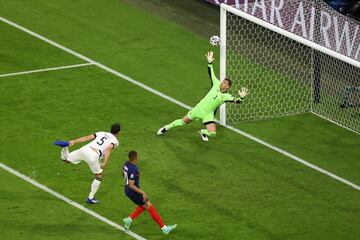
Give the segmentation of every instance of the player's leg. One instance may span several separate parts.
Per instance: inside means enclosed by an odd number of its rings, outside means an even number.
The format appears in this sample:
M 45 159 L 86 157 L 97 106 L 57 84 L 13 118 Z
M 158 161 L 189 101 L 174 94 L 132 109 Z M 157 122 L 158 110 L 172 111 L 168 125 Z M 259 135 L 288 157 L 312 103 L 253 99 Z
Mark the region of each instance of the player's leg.
M 130 230 L 129 229 L 133 220 L 140 216 L 144 211 L 146 209 L 142 206 L 137 206 L 135 210 L 129 215 L 129 217 L 123 219 L 124 226 L 126 230 Z
M 159 226 L 164 234 L 167 235 L 174 229 L 175 229 L 177 225 L 176 224 L 168 226 L 164 224 L 162 219 L 160 215 L 158 213 L 154 205 L 152 205 L 150 201 L 147 201 L 145 205 L 143 207 L 147 209 L 148 212 L 152 218 Z
M 94 204 L 101 202 L 95 198 L 95 195 L 98 190 L 100 187 L 103 176 L 103 173 L 99 173 L 101 174 L 95 174 L 95 177 L 91 185 L 90 192 L 86 201 L 87 203 Z
M 168 226 L 164 224 L 162 219 L 160 215 L 158 213 L 156 209 L 151 203 L 149 200 L 145 201 L 142 195 L 138 193 L 134 193 L 130 194 L 127 194 L 127 197 L 137 205 L 137 208 L 131 213 L 129 217 L 123 219 L 124 226 L 126 230 L 128 230 L 133 220 L 140 216 L 144 211 L 145 210 L 147 210 L 152 218 L 159 226 L 162 230 L 165 235 L 169 234 L 172 230 L 176 228 L 177 224 L 169 226 Z
M 65 154 L 63 161 L 67 163 L 78 164 L 84 159 L 84 157 L 83 153 L 82 148 L 75 150 L 69 153 L 67 147 L 65 150 L 63 147 L 62 152 L 62 153 L 65 152 L 64 154 Z
M 142 206 L 148 211 L 148 212 L 153 220 L 158 224 L 164 234 L 167 235 L 174 229 L 175 229 L 177 225 L 176 224 L 168 226 L 164 224 L 162 219 L 160 215 L 158 213 L 155 207 L 153 206 L 149 200 Z
M 62 160 L 67 163 L 69 163 L 69 161 L 67 159 L 69 155 L 69 151 L 68 149 L 69 143 L 68 141 L 56 140 L 54 143 L 54 145 L 56 145 L 62 148 L 61 153 L 61 160 Z
M 69 155 L 69 151 L 68 147 L 64 147 L 63 149 L 62 147 L 61 154 L 61 160 L 62 160 L 67 163 L 70 163 L 67 159 Z
M 208 137 L 215 137 L 216 135 L 216 124 L 214 120 L 215 120 L 214 115 L 213 113 L 210 113 L 206 115 L 205 116 L 203 119 L 203 123 L 206 127 L 205 129 L 201 129 L 199 132 L 203 141 L 208 141 Z
M 142 195 L 138 193 L 132 191 L 130 192 L 125 192 L 127 197 L 133 202 L 137 205 L 137 207 L 128 217 L 123 219 L 124 226 L 126 230 L 128 230 L 133 220 L 140 216 L 146 208 L 145 203 L 145 202 Z
M 84 159 L 84 156 L 81 148 L 70 153 L 68 148 L 69 144 L 69 142 L 68 141 L 56 140 L 54 143 L 54 145 L 60 146 L 62 148 L 61 153 L 61 161 L 62 159 L 65 163 L 69 163 L 78 164 Z
M 188 124 L 192 121 L 191 120 L 188 116 L 187 114 L 186 116 L 185 116 L 181 119 L 174 120 L 173 122 L 166 126 L 166 131 L 167 131 L 172 128 L 179 127 L 177 126 L 182 126 L 186 124 Z
M 177 126 L 182 126 L 188 124 L 192 121 L 192 118 L 190 117 L 189 116 L 190 111 L 188 114 L 181 119 L 177 119 L 172 122 L 169 124 L 164 126 L 158 130 L 157 135 L 162 135 L 166 132 L 172 128 L 179 127 Z
M 84 157 L 84 161 L 86 162 L 93 173 L 94 173 L 95 177 L 91 184 L 90 192 L 86 201 L 87 203 L 94 204 L 99 203 L 99 200 L 96 199 L 95 196 L 96 193 L 100 187 L 103 176 L 104 175 L 103 170 L 99 161 L 99 157 L 97 153 L 94 150 L 87 146 L 86 146 L 82 148 L 82 149 Z
M 213 121 L 209 122 L 205 122 L 204 125 L 207 127 L 204 129 L 200 129 L 201 133 L 209 137 L 215 137 L 216 135 L 216 123 Z
M 135 210 L 130 214 L 129 218 L 132 220 L 136 219 L 138 217 L 142 214 L 145 209 L 143 206 L 137 206 Z

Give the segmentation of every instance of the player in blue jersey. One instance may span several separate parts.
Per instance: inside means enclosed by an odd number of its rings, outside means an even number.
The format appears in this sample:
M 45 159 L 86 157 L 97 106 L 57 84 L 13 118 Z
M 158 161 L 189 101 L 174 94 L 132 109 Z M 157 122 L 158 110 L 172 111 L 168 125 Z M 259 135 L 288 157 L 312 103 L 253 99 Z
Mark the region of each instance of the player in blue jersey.
M 137 168 L 138 155 L 136 151 L 129 151 L 128 156 L 129 160 L 124 164 L 123 169 L 123 173 L 125 180 L 125 193 L 127 197 L 137 205 L 137 207 L 131 215 L 123 220 L 124 224 L 126 230 L 128 230 L 133 220 L 141 215 L 145 208 L 149 213 L 152 218 L 160 227 L 165 235 L 169 234 L 172 230 L 176 228 L 176 224 L 170 226 L 166 226 L 155 208 L 150 202 L 147 195 L 144 191 L 140 189 L 139 183 L 140 173 L 138 167 Z

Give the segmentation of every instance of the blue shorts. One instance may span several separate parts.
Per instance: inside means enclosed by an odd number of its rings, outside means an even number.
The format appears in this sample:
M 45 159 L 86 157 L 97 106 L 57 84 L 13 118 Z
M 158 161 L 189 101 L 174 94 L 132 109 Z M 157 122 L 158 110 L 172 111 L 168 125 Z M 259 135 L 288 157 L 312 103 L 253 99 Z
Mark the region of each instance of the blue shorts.
M 137 205 L 139 206 L 143 206 L 146 202 L 144 200 L 143 195 L 133 191 L 129 190 L 125 190 L 125 193 L 128 198 Z

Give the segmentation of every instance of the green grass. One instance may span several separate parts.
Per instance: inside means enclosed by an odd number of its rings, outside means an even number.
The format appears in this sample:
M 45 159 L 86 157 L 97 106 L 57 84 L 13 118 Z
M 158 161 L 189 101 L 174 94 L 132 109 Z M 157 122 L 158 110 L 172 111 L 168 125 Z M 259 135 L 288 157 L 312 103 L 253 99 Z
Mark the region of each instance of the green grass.
M 0 54 L 1 63 L 0 66 L 0 72 L 1 74 L 45 68 L 76 64 L 83 61 L 65 52 L 29 35 L 14 29 L 13 27 L 0 21 L 0 30 L 1 28 L 0 40 L 2 48 Z M 36 57 L 34 57 L 34 53 L 36 53 Z
M 119 147 L 112 155 L 101 187 L 97 195 L 102 204 L 89 207 L 96 212 L 118 223 L 136 207 L 124 196 L 121 167 L 129 150 L 136 149 L 140 154 L 141 185 L 167 224 L 177 223 L 178 227 L 168 239 L 358 239 L 360 220 L 359 192 L 329 177 L 308 168 L 284 156 L 226 129 L 219 128 L 217 138 L 207 143 L 201 142 L 195 131 L 202 125 L 197 122 L 182 129 L 176 129 L 163 137 L 155 137 L 156 130 L 164 124 L 185 114 L 186 110 L 94 66 L 3 78 L 0 82 L 0 119 L 1 127 L 0 144 L 3 148 L 1 162 L 70 198 L 84 204 L 93 177 L 86 164 L 64 165 L 59 159 L 59 149 L 51 145 L 55 138 L 70 139 L 99 130 L 106 130 L 114 121 L 120 121 L 123 127 Z M 194 105 L 208 89 L 209 83 L 203 56 L 208 49 L 207 40 L 174 23 L 118 1 L 41 1 L 1 1 L 0 15 L 14 21 L 72 49 L 134 78 L 189 105 Z M 0 196 L 2 236 L 6 239 L 86 239 L 106 236 L 107 239 L 130 239 L 126 235 L 1 170 Z M 359 136 L 310 115 L 304 115 L 237 125 L 243 129 L 359 185 Z M 75 64 L 82 61 L 1 23 L 0 44 L 8 46 L 0 49 L 0 73 Z M 146 212 L 132 225 L 132 230 L 148 239 L 163 239 L 161 232 Z M 27 48 L 28 43 L 35 47 Z
M 0 181 L 7 184 L 1 184 L 0 188 L 2 195 L 0 205 L 2 212 L 0 222 L 3 230 L 1 234 L 3 239 L 79 239 L 102 238 L 105 234 L 107 239 L 133 239 L 125 234 L 120 234 L 116 229 L 112 228 L 89 215 L 48 194 L 42 190 L 36 188 L 13 175 L 2 170 L 0 177 Z M 31 177 L 35 177 L 36 173 L 32 173 Z

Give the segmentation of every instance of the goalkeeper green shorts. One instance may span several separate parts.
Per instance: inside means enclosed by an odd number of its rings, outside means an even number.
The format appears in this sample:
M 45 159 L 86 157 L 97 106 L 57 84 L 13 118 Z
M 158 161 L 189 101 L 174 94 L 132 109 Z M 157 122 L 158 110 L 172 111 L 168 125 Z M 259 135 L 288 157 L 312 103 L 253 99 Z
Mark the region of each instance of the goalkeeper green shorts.
M 187 115 L 189 119 L 193 121 L 194 120 L 202 120 L 203 123 L 215 121 L 214 112 L 209 112 L 207 113 L 205 112 L 201 109 L 197 107 L 196 107 L 189 111 Z

